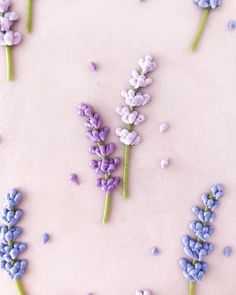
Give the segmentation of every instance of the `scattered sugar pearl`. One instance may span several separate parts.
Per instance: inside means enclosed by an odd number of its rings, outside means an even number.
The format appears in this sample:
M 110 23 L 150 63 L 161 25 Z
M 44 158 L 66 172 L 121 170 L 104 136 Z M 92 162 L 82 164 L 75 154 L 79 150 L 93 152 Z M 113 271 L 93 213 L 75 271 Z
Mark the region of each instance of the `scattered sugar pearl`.
M 167 158 L 165 158 L 160 161 L 160 165 L 161 169 L 167 168 L 169 166 L 170 162 L 171 161 Z
M 236 21 L 234 20 L 230 20 L 228 23 L 228 29 L 231 30 L 235 29 L 236 27 Z
M 233 251 L 232 248 L 233 247 L 228 246 L 224 248 L 224 256 L 229 257 L 231 256 Z
M 91 71 L 95 72 L 97 69 L 97 64 L 95 62 L 91 61 L 89 64 L 89 69 L 90 67 Z
M 70 173 L 70 177 L 69 177 L 72 182 L 78 185 L 80 184 L 79 181 L 77 174 L 72 173 L 71 175 Z
M 159 125 L 159 129 L 160 133 L 162 133 L 166 132 L 169 128 L 169 127 L 168 123 L 162 123 Z
M 42 235 L 42 240 L 43 244 L 46 244 L 49 240 L 49 234 L 45 233 Z
M 157 247 L 153 247 L 151 250 L 151 254 L 154 256 L 157 256 L 159 253 L 159 249 Z
M 135 292 L 135 295 L 152 295 L 150 290 L 139 290 Z

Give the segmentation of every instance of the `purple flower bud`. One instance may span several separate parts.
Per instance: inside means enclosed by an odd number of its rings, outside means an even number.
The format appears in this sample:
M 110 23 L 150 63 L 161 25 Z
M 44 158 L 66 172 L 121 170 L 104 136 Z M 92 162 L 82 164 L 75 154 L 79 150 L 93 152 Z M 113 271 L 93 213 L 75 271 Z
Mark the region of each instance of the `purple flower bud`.
M 78 112 L 80 116 L 84 116 L 89 117 L 93 115 L 93 110 L 92 106 L 84 104 L 85 103 L 83 103 L 79 105 L 78 108 Z
M 7 12 L 11 5 L 12 4 L 12 0 L 0 0 L 0 13 L 4 13 Z

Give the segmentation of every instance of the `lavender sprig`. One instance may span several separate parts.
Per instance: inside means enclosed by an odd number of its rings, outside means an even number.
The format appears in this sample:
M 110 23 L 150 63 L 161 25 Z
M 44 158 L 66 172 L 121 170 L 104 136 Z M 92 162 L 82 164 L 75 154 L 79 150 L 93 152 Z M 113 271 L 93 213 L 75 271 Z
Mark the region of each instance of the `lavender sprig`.
M 198 45 L 203 33 L 211 10 L 214 10 L 222 4 L 222 0 L 193 0 L 193 2 L 197 4 L 202 10 L 202 16 L 199 24 L 198 29 L 191 46 L 191 50 L 194 52 L 196 49 Z
M 18 14 L 13 11 L 10 11 L 10 7 L 12 4 L 12 0 L 0 0 L 0 46 L 5 46 L 6 50 L 7 70 L 7 78 L 9 81 L 13 79 L 13 74 L 12 53 L 12 46 L 14 46 L 20 44 L 22 40 L 22 36 L 19 32 L 15 32 L 11 30 L 11 29 L 13 25 L 19 18 Z
M 208 269 L 208 264 L 202 260 L 212 252 L 214 248 L 213 244 L 208 242 L 209 237 L 213 234 L 214 228 L 211 224 L 214 218 L 215 211 L 219 206 L 219 200 L 224 196 L 223 185 L 217 184 L 212 187 L 210 192 L 202 195 L 201 199 L 203 200 L 204 207 L 202 208 L 195 206 L 192 209 L 193 214 L 199 219 L 195 220 L 190 223 L 190 228 L 193 232 L 197 238 L 192 238 L 186 234 L 182 240 L 184 247 L 185 254 L 190 257 L 190 260 L 185 258 L 180 259 L 179 264 L 183 270 L 183 274 L 185 278 L 189 281 L 189 295 L 195 295 L 195 286 L 196 282 L 200 282 L 206 273 Z
M 116 109 L 117 114 L 120 116 L 122 121 L 127 124 L 126 128 L 117 128 L 116 133 L 119 137 L 121 142 L 125 145 L 124 160 L 123 183 L 123 194 L 124 198 L 128 198 L 128 177 L 129 161 L 130 147 L 139 144 L 141 138 L 138 133 L 134 128 L 145 120 L 145 116 L 137 111 L 137 109 L 147 104 L 150 100 L 150 96 L 147 94 L 142 92 L 141 89 L 146 87 L 152 83 L 152 79 L 146 76 L 156 68 L 156 64 L 153 59 L 149 54 L 138 60 L 139 69 L 132 71 L 132 76 L 128 83 L 133 87 L 120 93 L 124 99 L 127 106 L 121 106 Z
M 90 153 L 95 155 L 100 158 L 97 160 L 93 159 L 90 163 L 90 165 L 96 172 L 98 176 L 96 183 L 106 194 L 105 208 L 104 212 L 103 221 L 104 224 L 108 222 L 111 203 L 112 192 L 116 189 L 119 183 L 120 179 L 119 177 L 113 177 L 112 175 L 118 167 L 120 163 L 120 158 L 117 157 L 113 158 L 110 157 L 115 150 L 115 146 L 113 143 L 107 144 L 105 143 L 107 138 L 110 131 L 110 127 L 102 127 L 102 122 L 101 118 L 99 114 L 93 110 L 92 106 L 83 103 L 79 105 L 79 115 L 88 118 L 85 122 L 85 126 L 87 129 L 86 135 L 88 136 L 94 145 L 89 148 Z
M 6 201 L 1 216 L 2 221 L 4 225 L 0 227 L 0 240 L 1 238 L 0 247 L 0 264 L 2 269 L 4 269 L 7 275 L 16 282 L 17 288 L 20 295 L 25 295 L 25 294 L 21 280 L 24 274 L 28 264 L 28 261 L 25 259 L 22 260 L 18 258 L 20 254 L 24 252 L 27 248 L 27 243 L 18 242 L 16 241 L 18 237 L 22 234 L 23 230 L 19 227 L 17 225 L 23 215 L 23 211 L 17 208 L 21 200 L 21 194 L 17 190 L 13 189 L 6 195 Z

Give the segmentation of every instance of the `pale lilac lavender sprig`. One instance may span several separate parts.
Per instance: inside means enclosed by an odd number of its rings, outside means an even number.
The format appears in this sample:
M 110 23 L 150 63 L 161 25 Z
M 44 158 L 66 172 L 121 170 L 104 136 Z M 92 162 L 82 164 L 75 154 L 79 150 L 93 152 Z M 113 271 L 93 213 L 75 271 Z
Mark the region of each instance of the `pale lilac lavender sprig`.
M 111 196 L 112 192 L 116 189 L 119 183 L 120 178 L 112 175 L 116 170 L 120 164 L 120 158 L 117 157 L 111 158 L 111 156 L 114 152 L 116 148 L 114 143 L 106 143 L 106 141 L 110 131 L 110 127 L 103 127 L 101 118 L 99 114 L 93 110 L 92 106 L 82 103 L 78 108 L 79 115 L 86 118 L 85 124 L 87 137 L 92 141 L 93 145 L 89 149 L 90 153 L 96 155 L 99 159 L 94 159 L 90 161 L 90 165 L 96 172 L 98 176 L 96 182 L 97 186 L 101 188 L 105 192 L 106 196 L 105 208 L 104 213 L 103 222 L 108 223 L 111 200 Z
M 18 290 L 20 295 L 25 295 L 23 288 L 21 280 L 25 273 L 28 263 L 27 259 L 20 259 L 19 257 L 27 248 L 27 244 L 22 242 L 18 242 L 17 240 L 23 232 L 22 228 L 17 226 L 23 215 L 23 211 L 17 208 L 21 200 L 21 193 L 16 190 L 17 189 L 12 189 L 6 196 L 4 207 L 2 212 L 1 217 L 3 224 L 0 228 L 0 265 L 1 267 L 11 279 L 15 280 Z
M 6 49 L 7 71 L 7 79 L 12 81 L 13 75 L 12 53 L 11 49 L 13 45 L 14 46 L 20 44 L 22 40 L 22 36 L 21 33 L 12 30 L 12 26 L 13 26 L 15 22 L 19 20 L 19 15 L 15 12 L 10 10 L 12 4 L 12 0 L 0 0 L 0 46 L 4 46 Z
M 200 282 L 206 273 L 208 269 L 208 264 L 202 260 L 212 252 L 214 248 L 213 244 L 208 242 L 208 240 L 213 233 L 214 229 L 212 223 L 214 219 L 215 210 L 219 207 L 219 200 L 224 196 L 223 185 L 217 184 L 212 187 L 210 192 L 202 195 L 203 208 L 196 206 L 192 207 L 192 212 L 198 219 L 191 222 L 189 227 L 196 237 L 192 239 L 189 235 L 185 235 L 182 240 L 183 245 L 185 254 L 191 259 L 182 258 L 179 262 L 181 268 L 182 268 L 184 277 L 189 281 L 189 295 L 195 295 L 195 283 Z
M 116 129 L 116 133 L 120 140 L 125 146 L 124 159 L 123 186 L 123 192 L 124 198 L 128 198 L 128 172 L 129 160 L 130 146 L 138 145 L 141 141 L 141 137 L 135 129 L 134 131 L 134 127 L 140 124 L 145 120 L 145 116 L 140 113 L 139 109 L 147 104 L 151 99 L 149 94 L 143 92 L 143 88 L 147 87 L 152 83 L 152 79 L 147 75 L 156 69 L 156 63 L 150 55 L 147 55 L 139 59 L 138 64 L 139 67 L 138 70 L 133 70 L 129 82 L 132 87 L 126 90 L 122 90 L 121 95 L 124 98 L 125 106 L 123 105 L 116 108 L 116 112 L 121 118 L 122 122 L 126 124 L 126 127 L 118 128 Z
M 209 13 L 217 8 L 222 5 L 222 0 L 193 0 L 193 2 L 199 6 L 202 10 L 202 15 L 197 32 L 191 45 L 191 50 L 194 52 L 196 50 L 201 38 L 205 28 L 209 15 Z

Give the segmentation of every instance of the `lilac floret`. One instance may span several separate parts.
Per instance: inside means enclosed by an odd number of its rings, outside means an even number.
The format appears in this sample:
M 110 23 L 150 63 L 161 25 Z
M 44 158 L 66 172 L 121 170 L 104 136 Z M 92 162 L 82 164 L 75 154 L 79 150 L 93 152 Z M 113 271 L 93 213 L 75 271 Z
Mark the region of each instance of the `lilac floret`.
M 213 197 L 217 200 L 218 200 L 224 196 L 223 186 L 221 184 L 217 184 L 213 186 L 212 185 L 211 191 L 213 195 Z
M 12 0 L 0 0 L 0 13 L 6 13 L 9 9 L 12 3 Z
M 194 260 L 201 261 L 202 261 L 203 258 L 208 255 L 213 251 L 213 244 L 205 242 L 201 242 L 190 238 L 188 235 L 184 236 L 182 241 L 184 246 L 184 250 L 187 255 Z
M 190 224 L 190 229 L 195 233 L 197 237 L 203 241 L 207 241 L 211 235 L 212 235 L 214 231 L 214 227 L 211 225 L 206 225 L 200 221 L 199 221 L 195 220 L 197 221 L 192 221 Z
M 107 160 L 94 160 L 90 161 L 90 166 L 96 171 L 98 175 L 104 175 L 106 174 L 111 175 L 118 167 L 121 161 L 120 162 L 120 158 L 115 157 L 115 158 Z
M 200 8 L 207 9 L 205 8 L 215 9 L 221 5 L 222 4 L 222 0 L 193 0 L 193 2 L 197 4 Z
M 183 274 L 186 279 L 190 281 L 194 281 L 201 282 L 201 281 L 203 277 L 207 272 L 208 270 L 208 266 L 206 262 L 198 262 L 194 264 L 187 259 L 183 258 L 179 260 L 179 264 L 180 266 L 183 270 Z
M 117 187 L 119 183 L 120 179 L 119 177 L 112 177 L 108 179 L 100 178 L 99 177 L 96 181 L 97 186 L 101 188 L 104 192 L 108 193 L 112 193 Z

